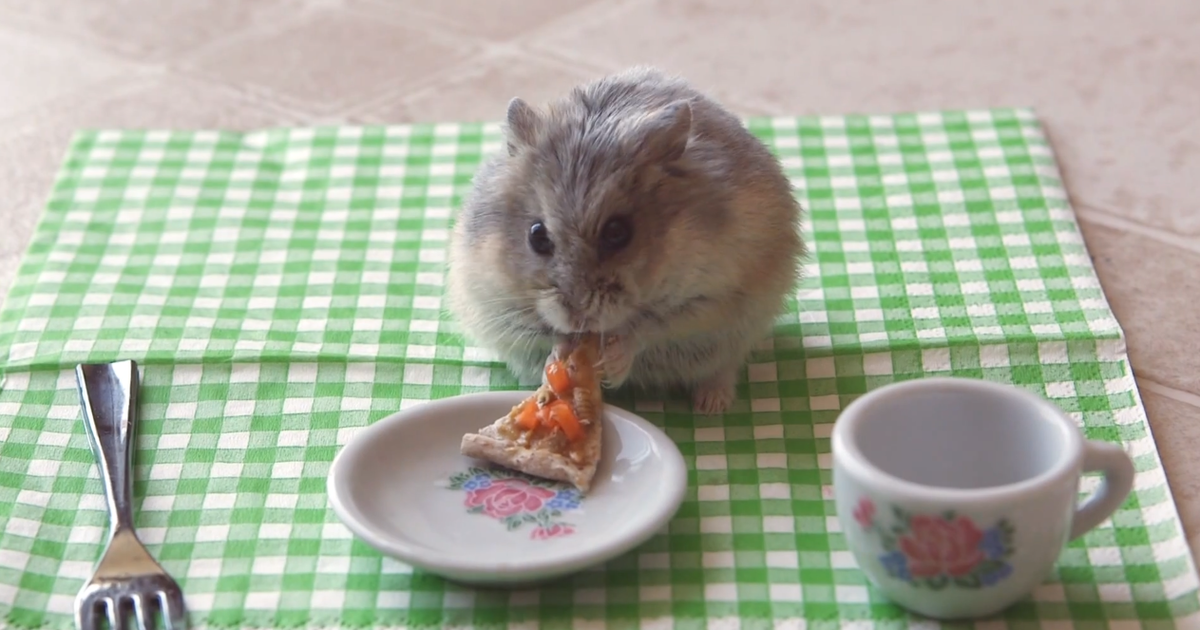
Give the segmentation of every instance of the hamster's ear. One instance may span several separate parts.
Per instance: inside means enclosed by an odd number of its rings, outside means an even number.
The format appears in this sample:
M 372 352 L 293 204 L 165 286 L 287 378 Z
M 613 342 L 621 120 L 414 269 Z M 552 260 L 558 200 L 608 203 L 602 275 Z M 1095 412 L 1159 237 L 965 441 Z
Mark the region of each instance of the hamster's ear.
M 538 114 L 525 100 L 515 96 L 508 104 L 506 116 L 506 128 L 509 154 L 514 155 L 522 148 L 533 145 L 541 122 Z
M 639 153 L 646 161 L 662 164 L 668 164 L 682 158 L 689 139 L 692 123 L 692 110 L 689 100 L 678 100 L 650 114 L 639 123 L 638 128 Z

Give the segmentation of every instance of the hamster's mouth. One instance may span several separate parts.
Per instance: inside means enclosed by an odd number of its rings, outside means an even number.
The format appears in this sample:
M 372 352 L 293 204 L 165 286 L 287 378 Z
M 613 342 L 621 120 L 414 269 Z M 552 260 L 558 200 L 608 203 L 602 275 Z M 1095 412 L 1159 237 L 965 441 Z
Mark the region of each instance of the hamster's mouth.
M 594 322 L 588 322 L 589 325 L 565 328 L 563 327 L 547 324 L 543 328 L 546 334 L 550 334 L 558 336 L 579 336 L 591 334 L 608 335 L 618 333 L 629 329 L 628 321 L 617 326 L 605 327 L 594 325 Z
M 627 334 L 644 326 L 658 327 L 669 326 L 672 319 L 685 316 L 694 311 L 712 303 L 712 298 L 704 295 L 699 295 L 681 302 L 670 303 L 665 301 L 640 307 L 614 325 L 602 326 L 593 318 L 589 318 L 580 326 L 565 327 L 551 323 L 542 316 L 540 324 L 545 334 L 568 335 L 598 334 L 603 335 L 616 335 Z
M 672 318 L 678 318 L 704 306 L 712 301 L 708 296 L 699 295 L 677 303 L 662 302 L 646 306 L 639 309 L 629 318 L 624 327 L 631 328 L 646 324 L 667 325 Z
M 671 315 L 675 314 L 679 307 L 656 308 L 654 304 L 636 308 L 625 306 L 613 306 L 600 312 L 594 310 L 586 315 L 573 314 L 556 301 L 547 301 L 538 303 L 535 316 L 536 326 L 546 334 L 565 336 L 590 334 L 609 335 L 626 335 L 640 326 L 649 324 L 661 326 L 667 324 Z

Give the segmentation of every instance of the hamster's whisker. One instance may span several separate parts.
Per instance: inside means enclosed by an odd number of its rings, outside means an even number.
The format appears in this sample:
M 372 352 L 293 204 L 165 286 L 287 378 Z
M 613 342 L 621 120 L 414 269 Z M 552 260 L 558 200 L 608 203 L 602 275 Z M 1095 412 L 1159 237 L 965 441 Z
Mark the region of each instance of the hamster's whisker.
M 491 317 L 487 320 L 509 318 L 516 316 L 522 316 L 531 314 L 536 312 L 537 308 L 534 304 L 525 303 L 520 305 L 506 306 L 499 308 L 483 309 L 491 312 Z M 486 302 L 481 302 L 481 306 L 486 306 L 503 303 L 498 300 Z
M 501 321 L 507 320 L 514 317 L 530 315 L 535 313 L 536 309 L 532 307 L 527 307 L 525 308 L 515 309 L 499 312 L 484 320 L 484 322 Z
M 598 333 L 600 351 L 597 355 L 595 364 L 592 368 L 599 368 L 603 366 L 604 362 L 604 352 L 606 345 L 606 334 L 603 330 Z
M 538 335 L 535 331 L 526 331 L 519 334 L 517 341 L 522 352 L 522 353 L 527 354 L 533 351 L 535 342 Z
M 532 314 L 530 311 L 526 313 L 515 313 L 493 317 L 478 323 L 481 329 L 491 332 L 522 331 L 537 335 L 540 331 L 539 329 L 523 322 L 512 322 L 513 317 Z
M 536 296 L 529 294 L 518 294 L 520 295 L 498 297 L 480 301 L 477 305 L 481 307 L 508 304 L 529 302 L 531 298 L 535 298 Z
M 514 350 L 528 350 L 530 340 L 531 332 L 517 328 L 510 328 L 499 331 L 501 332 L 508 333 L 510 341 L 510 347 Z

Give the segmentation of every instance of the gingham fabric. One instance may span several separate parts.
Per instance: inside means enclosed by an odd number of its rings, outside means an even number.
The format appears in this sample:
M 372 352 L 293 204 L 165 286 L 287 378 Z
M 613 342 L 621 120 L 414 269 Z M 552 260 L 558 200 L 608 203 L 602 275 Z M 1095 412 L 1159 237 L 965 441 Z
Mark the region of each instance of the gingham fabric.
M 987 628 L 1195 627 L 1200 621 L 1197 576 L 1130 371 L 1121 335 L 1095 277 L 1045 137 L 1030 110 L 1001 110 L 888 116 L 754 119 L 748 126 L 776 150 L 804 205 L 811 256 L 787 313 L 747 366 L 733 411 L 718 417 L 693 416 L 685 399 L 649 399 L 618 391 L 609 398 L 659 425 L 678 443 L 692 472 L 687 499 L 667 529 L 633 552 L 543 589 L 473 591 L 393 561 L 353 539 L 328 508 L 324 479 L 337 450 L 362 427 L 401 408 L 460 393 L 523 387 L 485 352 L 465 345 L 441 307 L 447 231 L 480 157 L 503 146 L 493 124 L 278 130 L 257 133 L 104 131 L 81 133 L 72 146 L 0 319 L 0 353 L 8 359 L 0 400 L 0 618 L 11 627 L 71 628 L 72 599 L 100 555 L 107 526 L 101 489 L 79 415 L 74 364 L 134 358 L 143 368 L 135 492 L 138 528 L 148 547 L 184 588 L 195 625 L 204 627 L 491 627 L 802 628 L 935 626 L 891 605 L 867 583 L 846 548 L 831 498 L 829 434 L 840 409 L 870 388 L 903 379 L 950 374 L 1016 384 L 1048 397 L 1081 422 L 1087 437 L 1124 444 L 1140 472 L 1133 495 L 1112 519 L 1067 547 L 1047 582 Z

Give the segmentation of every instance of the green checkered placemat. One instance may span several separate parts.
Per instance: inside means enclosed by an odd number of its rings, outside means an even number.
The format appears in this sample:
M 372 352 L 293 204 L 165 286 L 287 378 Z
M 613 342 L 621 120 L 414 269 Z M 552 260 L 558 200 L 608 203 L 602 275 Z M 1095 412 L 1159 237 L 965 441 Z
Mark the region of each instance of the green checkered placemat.
M 492 124 L 281 130 L 244 134 L 212 132 L 88 132 L 74 141 L 0 319 L 0 352 L 7 357 L 0 397 L 0 620 L 13 627 L 71 627 L 72 599 L 98 558 L 107 526 L 102 494 L 81 423 L 72 371 L 75 362 L 136 358 L 144 368 L 136 492 L 138 527 L 149 547 L 184 588 L 196 625 L 214 627 L 480 626 L 625 627 L 833 628 L 851 622 L 880 627 L 930 626 L 889 604 L 866 583 L 845 546 L 830 495 L 829 434 L 837 413 L 857 395 L 894 380 L 951 374 L 1014 383 L 1047 396 L 1080 421 L 1088 437 L 1123 443 L 1140 470 L 1135 492 L 1113 519 L 1064 549 L 1054 575 L 1028 599 L 993 622 L 993 627 L 1185 627 L 1200 621 L 1197 576 L 1129 368 L 1120 331 L 1099 288 L 1043 133 L 1029 110 L 1000 110 L 891 116 L 755 119 L 748 125 L 779 154 L 804 205 L 811 255 L 789 311 L 747 367 L 733 411 L 721 417 L 692 416 L 684 399 L 610 398 L 662 427 L 680 446 L 692 471 L 687 500 L 667 529 L 636 551 L 548 588 L 514 592 L 465 589 L 383 557 L 352 538 L 327 507 L 323 480 L 336 451 L 360 428 L 405 406 L 460 393 L 522 387 L 484 352 L 465 344 L 441 310 L 445 242 L 453 214 L 482 155 L 503 146 Z

